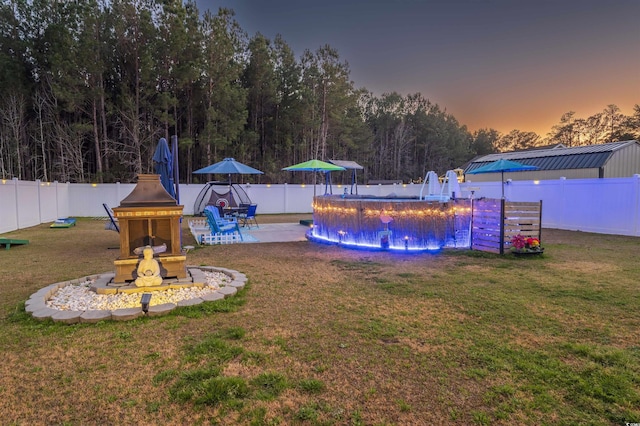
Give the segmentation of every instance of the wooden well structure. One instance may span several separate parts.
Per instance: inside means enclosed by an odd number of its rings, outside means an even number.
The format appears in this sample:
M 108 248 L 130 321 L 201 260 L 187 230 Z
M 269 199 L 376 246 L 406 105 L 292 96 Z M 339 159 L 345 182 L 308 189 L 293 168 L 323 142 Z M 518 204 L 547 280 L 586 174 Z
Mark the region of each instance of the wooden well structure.
M 186 268 L 186 256 L 181 250 L 180 220 L 182 216 L 183 208 L 163 187 L 160 180 L 160 175 L 154 174 L 140 174 L 135 188 L 128 196 L 121 201 L 120 206 L 113 208 L 114 214 L 118 221 L 120 229 L 120 255 L 114 262 L 116 269 L 114 283 L 126 283 L 137 278 L 137 265 L 141 256 L 139 248 L 146 246 L 159 247 L 166 245 L 166 250 L 155 257 L 159 262 L 163 279 L 168 278 L 183 278 L 187 277 Z

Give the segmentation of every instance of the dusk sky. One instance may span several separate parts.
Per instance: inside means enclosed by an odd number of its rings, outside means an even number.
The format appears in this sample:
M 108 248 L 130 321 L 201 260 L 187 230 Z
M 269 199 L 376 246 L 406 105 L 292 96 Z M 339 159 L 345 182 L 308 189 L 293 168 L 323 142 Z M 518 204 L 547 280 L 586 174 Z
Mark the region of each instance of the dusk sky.
M 481 128 L 493 128 L 505 133 L 515 129 L 535 132 L 544 137 L 565 112 L 575 111 L 578 118 L 586 118 L 615 103 L 626 115 L 631 115 L 633 106 L 640 103 L 640 0 L 387 0 L 196 0 L 201 13 L 208 8 L 215 13 L 221 6 L 233 9 L 242 28 L 251 36 L 259 32 L 271 40 L 279 33 L 299 58 L 305 49 L 314 51 L 326 43 L 337 49 L 342 60 L 348 61 L 355 87 L 364 87 L 377 95 L 394 91 L 404 95 L 418 92 L 453 115 L 472 131 Z

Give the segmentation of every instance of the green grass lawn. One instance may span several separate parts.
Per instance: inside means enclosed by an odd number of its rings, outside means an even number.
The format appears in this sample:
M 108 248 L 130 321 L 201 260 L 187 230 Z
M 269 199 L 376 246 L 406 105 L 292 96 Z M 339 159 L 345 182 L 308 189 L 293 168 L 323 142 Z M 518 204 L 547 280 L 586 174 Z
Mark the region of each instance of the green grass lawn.
M 87 325 L 65 325 L 35 321 L 24 313 L 24 301 L 35 291 L 51 283 L 111 271 L 118 252 L 118 234 L 103 230 L 103 222 L 81 218 L 73 229 L 49 229 L 47 224 L 2 235 L 7 238 L 28 239 L 30 244 L 0 251 L 0 424 L 223 424 L 270 425 L 615 424 L 640 420 L 640 238 L 551 230 L 543 230 L 544 255 L 533 259 L 456 250 L 408 255 L 352 250 L 310 243 L 239 244 L 198 248 L 188 254 L 188 264 L 227 267 L 247 274 L 249 285 L 233 298 L 175 310 L 169 316 Z M 298 216 L 259 216 L 259 222 L 299 220 Z M 193 244 L 189 232 L 184 231 L 184 244 Z

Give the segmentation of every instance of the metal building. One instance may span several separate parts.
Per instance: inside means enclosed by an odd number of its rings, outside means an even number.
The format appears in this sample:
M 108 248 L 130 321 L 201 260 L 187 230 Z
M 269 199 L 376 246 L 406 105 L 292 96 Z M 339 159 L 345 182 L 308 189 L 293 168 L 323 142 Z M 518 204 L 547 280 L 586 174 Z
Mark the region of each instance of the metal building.
M 560 144 L 550 148 L 519 151 L 491 154 L 475 158 L 465 168 L 465 178 L 466 182 L 500 181 L 501 173 L 467 174 L 467 173 L 489 163 L 493 162 L 502 158 L 528 165 L 536 166 L 537 170 L 530 171 L 504 172 L 504 178 L 514 180 L 539 180 L 558 179 L 562 177 L 569 179 L 598 178 L 629 177 L 640 173 L 640 142 L 633 140 L 567 148 Z

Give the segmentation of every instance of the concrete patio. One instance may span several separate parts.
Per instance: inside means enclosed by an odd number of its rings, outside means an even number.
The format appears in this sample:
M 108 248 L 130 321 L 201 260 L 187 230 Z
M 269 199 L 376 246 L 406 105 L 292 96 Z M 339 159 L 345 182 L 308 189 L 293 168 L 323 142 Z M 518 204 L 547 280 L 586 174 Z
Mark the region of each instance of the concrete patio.
M 309 228 L 299 223 L 274 223 L 270 224 L 260 224 L 258 228 L 254 227 L 247 229 L 243 229 L 243 234 L 247 233 L 254 237 L 258 241 L 244 241 L 248 243 L 251 242 L 265 243 L 278 242 L 287 242 L 306 241 L 305 234 Z

